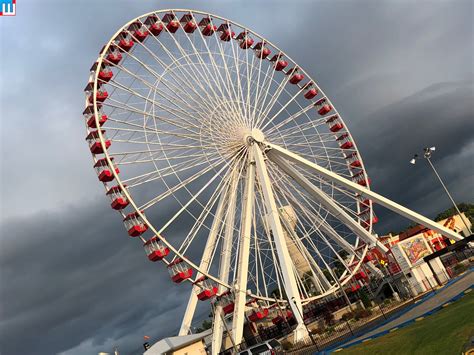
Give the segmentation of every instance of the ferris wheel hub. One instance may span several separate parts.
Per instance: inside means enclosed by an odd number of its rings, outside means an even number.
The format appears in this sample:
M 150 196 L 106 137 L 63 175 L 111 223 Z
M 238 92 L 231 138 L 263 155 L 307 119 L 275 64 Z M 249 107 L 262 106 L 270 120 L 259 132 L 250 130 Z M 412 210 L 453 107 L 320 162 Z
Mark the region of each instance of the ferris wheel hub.
M 264 141 L 265 137 L 265 136 L 262 131 L 256 128 L 254 128 L 245 134 L 244 135 L 244 141 L 246 145 L 250 145 L 254 142 L 256 142 L 260 143 Z

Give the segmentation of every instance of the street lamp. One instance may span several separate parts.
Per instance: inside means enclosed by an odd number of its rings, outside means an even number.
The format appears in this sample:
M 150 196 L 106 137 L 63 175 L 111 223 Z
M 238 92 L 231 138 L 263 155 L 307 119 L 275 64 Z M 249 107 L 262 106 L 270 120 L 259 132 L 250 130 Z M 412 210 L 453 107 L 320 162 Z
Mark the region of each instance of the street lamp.
M 462 216 L 460 211 L 455 202 L 441 178 L 430 159 L 432 155 L 432 154 L 436 149 L 436 147 L 432 146 L 434 147 L 425 148 L 423 149 L 424 153 L 423 156 L 428 162 L 433 171 L 441 184 L 452 203 L 455 209 L 460 217 L 466 228 L 469 233 L 472 234 L 471 230 Z M 420 157 L 416 153 L 410 161 L 411 164 L 415 165 L 418 158 Z

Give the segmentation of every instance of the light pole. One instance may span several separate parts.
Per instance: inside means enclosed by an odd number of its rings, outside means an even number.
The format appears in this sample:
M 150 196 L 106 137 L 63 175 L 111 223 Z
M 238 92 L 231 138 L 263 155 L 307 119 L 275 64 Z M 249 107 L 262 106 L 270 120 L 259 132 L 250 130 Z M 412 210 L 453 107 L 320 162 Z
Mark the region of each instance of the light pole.
M 433 152 L 437 149 L 433 146 L 434 147 L 424 148 L 424 152 L 423 156 L 428 162 L 433 171 L 441 184 L 457 212 L 466 228 L 469 233 L 472 234 L 471 230 L 462 216 L 460 211 L 455 202 L 441 178 L 431 161 L 432 152 Z M 418 158 L 419 158 L 418 154 L 415 154 L 413 158 L 410 161 L 411 164 L 415 165 Z

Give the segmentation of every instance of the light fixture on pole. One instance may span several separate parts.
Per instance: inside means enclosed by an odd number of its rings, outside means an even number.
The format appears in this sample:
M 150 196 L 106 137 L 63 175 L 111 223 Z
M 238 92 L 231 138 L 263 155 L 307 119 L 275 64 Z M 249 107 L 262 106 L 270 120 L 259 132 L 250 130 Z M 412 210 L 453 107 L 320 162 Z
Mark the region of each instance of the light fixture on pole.
M 427 147 L 423 149 L 424 154 L 423 155 L 423 156 L 428 162 L 433 171 L 441 184 L 453 205 L 456 211 L 460 217 L 467 230 L 471 235 L 473 233 L 462 216 L 460 211 L 458 207 L 441 178 L 430 159 L 432 155 L 432 154 L 436 149 L 436 147 L 432 146 L 434 147 Z M 415 165 L 418 158 L 420 157 L 416 153 L 410 161 L 411 164 Z

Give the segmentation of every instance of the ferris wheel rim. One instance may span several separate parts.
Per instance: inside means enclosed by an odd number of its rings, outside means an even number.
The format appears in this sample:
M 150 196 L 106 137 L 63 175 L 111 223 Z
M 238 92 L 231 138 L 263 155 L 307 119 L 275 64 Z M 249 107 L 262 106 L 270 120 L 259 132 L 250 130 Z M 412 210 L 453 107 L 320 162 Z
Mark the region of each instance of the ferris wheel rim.
M 180 253 L 178 249 L 170 242 L 165 237 L 161 236 L 159 232 L 143 213 L 126 187 L 122 182 L 120 175 L 112 168 L 112 173 L 118 185 L 129 201 L 134 210 L 143 220 L 155 235 L 160 236 L 160 240 L 164 242 L 176 256 L 181 258 L 201 275 L 204 275 L 226 288 L 232 291 L 232 286 L 216 277 L 209 272 L 202 269 L 185 255 Z M 205 15 L 237 26 L 260 38 L 283 55 L 296 66 L 296 62 L 276 45 L 259 34 L 248 28 L 226 18 L 205 12 L 196 10 L 186 9 L 165 9 L 163 10 L 153 11 L 139 16 L 128 22 L 116 32 L 102 50 L 97 61 L 98 68 L 104 61 L 106 54 L 116 37 L 129 26 L 136 21 L 149 15 L 171 12 L 187 12 L 193 14 Z M 323 96 L 331 105 L 336 115 L 344 122 L 345 131 L 351 139 L 354 145 L 353 151 L 357 152 L 362 168 L 363 173 L 367 178 L 367 172 L 364 165 L 362 157 L 352 136 L 343 119 L 329 98 L 310 75 L 299 66 L 298 69 L 309 79 L 314 83 Z M 99 72 L 96 70 L 93 85 L 93 103 L 94 111 L 97 127 L 101 126 L 98 124 L 99 114 L 96 94 L 98 90 L 98 78 Z M 105 146 L 105 140 L 101 129 L 99 128 L 97 133 L 104 152 L 104 156 L 109 165 L 113 166 L 111 156 Z M 272 302 L 277 299 L 251 293 L 250 297 Z M 306 302 L 323 297 L 333 292 L 328 291 L 323 295 L 319 295 L 303 299 Z M 364 254 L 360 259 L 357 266 L 353 271 L 351 275 L 355 274 L 359 268 L 367 250 L 366 246 Z M 350 281 L 350 276 L 340 284 L 343 285 Z M 171 263 L 164 259 L 163 261 L 167 264 Z M 370 230 L 372 227 L 372 223 L 370 223 Z M 104 184 L 106 189 L 108 185 Z M 359 238 L 356 241 L 361 242 Z

